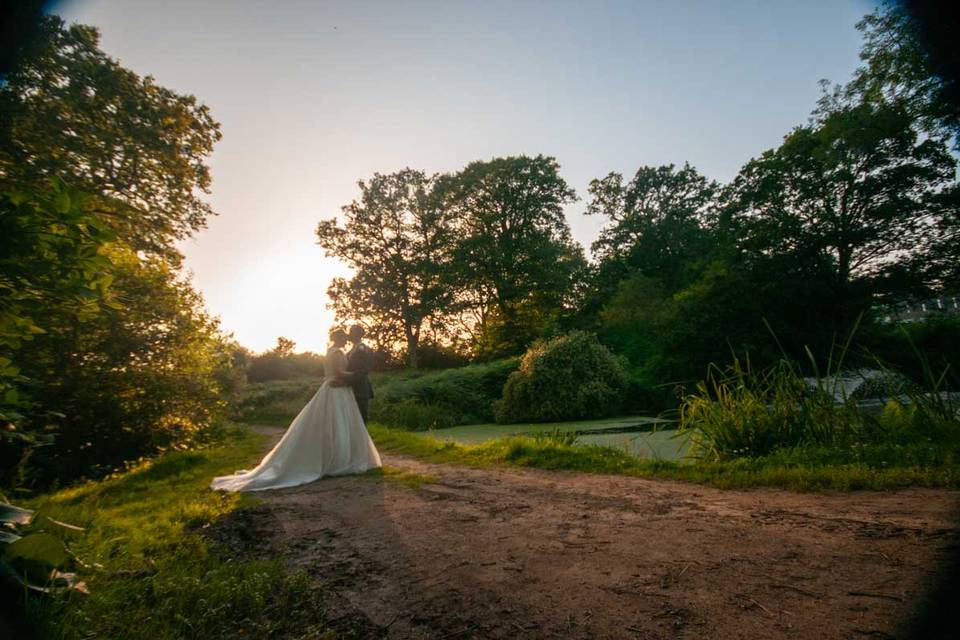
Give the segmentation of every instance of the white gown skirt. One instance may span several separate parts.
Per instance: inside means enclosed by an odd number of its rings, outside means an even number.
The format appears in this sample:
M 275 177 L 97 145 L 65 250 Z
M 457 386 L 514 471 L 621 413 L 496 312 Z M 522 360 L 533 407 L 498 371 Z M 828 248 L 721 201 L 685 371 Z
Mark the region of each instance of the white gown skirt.
M 236 472 L 232 475 L 213 478 L 210 488 L 231 491 L 254 491 L 294 486 L 314 481 L 325 476 L 361 473 L 382 466 L 379 454 L 367 431 L 350 387 L 334 387 L 325 382 L 291 423 L 282 439 L 265 457 L 255 469 Z

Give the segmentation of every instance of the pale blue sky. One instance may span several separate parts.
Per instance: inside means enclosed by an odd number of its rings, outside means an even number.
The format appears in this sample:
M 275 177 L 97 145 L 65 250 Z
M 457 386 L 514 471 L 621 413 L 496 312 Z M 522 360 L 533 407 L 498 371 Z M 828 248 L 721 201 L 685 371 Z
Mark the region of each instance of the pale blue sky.
M 175 90 L 197 95 L 221 122 L 224 136 L 210 161 L 214 180 L 211 202 L 220 215 L 181 248 L 209 307 L 243 344 L 260 351 L 271 346 L 279 334 L 295 339 L 299 347 L 322 351 L 331 319 L 324 290 L 331 276 L 346 271 L 313 243 L 316 221 L 335 216 L 357 193 L 356 180 L 409 166 L 432 172 L 455 171 L 471 160 L 507 155 L 543 153 L 557 157 L 564 177 L 585 199 L 589 180 L 615 170 L 631 175 L 638 166 L 690 162 L 712 179 L 729 180 L 748 159 L 777 144 L 793 126 L 805 122 L 819 94 L 817 80 L 846 81 L 856 66 L 860 40 L 854 24 L 875 5 L 867 0 L 782 1 L 488 2 L 367 2 L 71 0 L 55 10 L 67 19 L 100 27 L 103 49 L 128 67 Z M 574 237 L 588 247 L 604 221 L 583 215 L 584 199 L 567 210 Z

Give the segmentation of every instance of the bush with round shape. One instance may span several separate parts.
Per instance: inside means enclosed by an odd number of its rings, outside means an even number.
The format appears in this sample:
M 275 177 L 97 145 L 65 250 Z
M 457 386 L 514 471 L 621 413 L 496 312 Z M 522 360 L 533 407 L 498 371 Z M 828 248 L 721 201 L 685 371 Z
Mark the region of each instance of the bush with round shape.
M 535 343 L 524 355 L 517 371 L 511 374 L 503 390 L 503 396 L 496 406 L 496 418 L 499 423 L 542 422 L 597 418 L 614 414 L 621 406 L 628 383 L 624 363 L 599 342 L 594 334 L 576 331 L 544 342 Z

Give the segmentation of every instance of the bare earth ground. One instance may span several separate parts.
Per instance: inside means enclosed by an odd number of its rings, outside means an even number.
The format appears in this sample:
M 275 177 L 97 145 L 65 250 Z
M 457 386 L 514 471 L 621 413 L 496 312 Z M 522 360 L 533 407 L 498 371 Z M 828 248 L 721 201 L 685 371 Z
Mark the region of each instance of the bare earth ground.
M 265 502 L 246 515 L 247 536 L 264 554 L 277 554 L 331 588 L 333 614 L 362 620 L 363 636 L 396 638 L 894 638 L 958 547 L 960 492 L 922 489 L 840 494 L 804 494 L 764 489 L 733 491 L 663 480 L 512 469 L 482 469 L 430 464 L 388 454 L 384 465 L 437 479 L 414 487 L 387 477 L 359 476 L 325 479 L 299 487 L 256 494 Z

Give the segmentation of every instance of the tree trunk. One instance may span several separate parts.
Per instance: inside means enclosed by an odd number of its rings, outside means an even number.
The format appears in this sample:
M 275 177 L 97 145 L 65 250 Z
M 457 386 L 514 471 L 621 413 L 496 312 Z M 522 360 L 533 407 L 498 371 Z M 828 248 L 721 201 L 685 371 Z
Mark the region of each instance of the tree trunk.
M 418 367 L 419 331 L 415 331 L 414 328 L 408 325 L 409 326 L 405 326 L 405 334 L 407 345 L 407 363 L 410 368 L 417 369 Z

